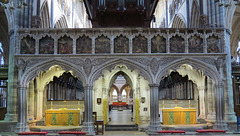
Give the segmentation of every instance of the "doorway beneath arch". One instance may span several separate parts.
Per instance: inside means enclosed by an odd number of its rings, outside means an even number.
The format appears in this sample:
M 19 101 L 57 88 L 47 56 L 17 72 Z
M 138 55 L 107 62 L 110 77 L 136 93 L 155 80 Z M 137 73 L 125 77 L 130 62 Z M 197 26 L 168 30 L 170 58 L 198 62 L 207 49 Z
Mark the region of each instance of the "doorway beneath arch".
M 115 125 L 122 124 L 126 125 L 127 124 L 135 124 L 135 122 L 133 120 L 133 92 L 129 84 L 125 78 L 124 77 L 124 73 L 118 73 L 118 74 L 115 80 L 112 84 L 108 98 L 109 100 L 109 120 L 108 124 L 111 125 Z

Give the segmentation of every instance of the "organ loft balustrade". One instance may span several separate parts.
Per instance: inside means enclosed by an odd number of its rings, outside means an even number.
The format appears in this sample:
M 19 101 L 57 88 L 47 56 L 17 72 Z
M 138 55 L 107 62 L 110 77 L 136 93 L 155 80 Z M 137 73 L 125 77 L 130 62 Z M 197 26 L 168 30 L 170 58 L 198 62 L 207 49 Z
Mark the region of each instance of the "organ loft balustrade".
M 224 29 L 171 29 L 133 28 L 93 28 L 91 29 L 47 29 L 43 30 L 37 29 L 19 29 L 17 35 L 18 39 L 16 44 L 15 53 L 17 55 L 69 55 L 106 55 L 110 55 L 129 54 L 138 56 L 144 54 L 148 55 L 151 54 L 155 55 L 174 54 L 204 55 L 204 56 L 208 55 L 225 54 Z

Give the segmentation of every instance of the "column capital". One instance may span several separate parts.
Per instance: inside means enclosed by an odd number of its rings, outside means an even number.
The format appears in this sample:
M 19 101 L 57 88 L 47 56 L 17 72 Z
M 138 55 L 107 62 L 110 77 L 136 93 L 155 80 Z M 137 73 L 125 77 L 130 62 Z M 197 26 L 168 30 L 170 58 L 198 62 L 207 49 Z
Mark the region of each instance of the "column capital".
M 159 84 L 149 84 L 150 87 L 159 87 Z

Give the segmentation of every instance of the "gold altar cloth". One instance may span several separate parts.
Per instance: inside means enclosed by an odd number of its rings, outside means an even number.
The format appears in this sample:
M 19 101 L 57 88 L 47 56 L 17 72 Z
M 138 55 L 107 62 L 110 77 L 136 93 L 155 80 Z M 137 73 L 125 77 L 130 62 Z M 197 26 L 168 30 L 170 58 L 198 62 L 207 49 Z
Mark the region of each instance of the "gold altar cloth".
M 184 109 L 180 107 L 177 107 L 173 109 L 162 109 L 163 115 L 163 125 L 177 125 L 192 124 L 196 124 L 196 109 L 192 108 L 188 109 Z
M 70 109 L 72 110 L 64 109 L 55 109 L 51 110 L 46 110 L 45 113 L 45 122 L 46 126 L 69 126 L 67 125 L 74 126 L 78 126 L 79 124 L 79 116 L 80 110 L 76 110 Z

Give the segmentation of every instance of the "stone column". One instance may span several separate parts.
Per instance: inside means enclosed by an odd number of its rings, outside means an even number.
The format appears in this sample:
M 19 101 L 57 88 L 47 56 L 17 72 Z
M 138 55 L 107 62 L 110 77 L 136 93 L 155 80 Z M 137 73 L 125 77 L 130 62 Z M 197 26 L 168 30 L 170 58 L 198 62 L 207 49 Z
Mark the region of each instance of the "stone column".
M 148 131 L 148 134 L 157 134 L 157 131 L 161 130 L 161 128 L 159 116 L 159 106 L 158 93 L 158 89 L 159 85 L 157 84 L 149 84 L 150 88 L 150 123 Z
M 39 120 L 42 118 L 43 114 L 42 115 L 43 103 L 43 90 L 38 89 L 37 92 L 36 96 L 37 94 L 37 101 L 36 99 L 37 105 L 36 111 L 37 115 L 36 119 Z
M 15 35 L 13 31 L 10 34 L 9 32 L 10 37 L 9 54 L 9 58 L 8 75 L 8 88 L 7 109 L 7 113 L 4 120 L 7 121 L 17 121 L 17 79 L 15 65 L 14 53 L 15 49 Z
M 224 33 L 225 43 L 223 42 L 224 43 L 223 48 L 225 49 L 224 52 L 225 53 L 227 54 L 225 60 L 226 58 L 226 64 L 224 67 L 224 75 L 226 79 L 224 91 L 225 93 L 225 119 L 229 122 L 236 122 L 236 116 L 234 110 L 233 94 L 232 81 L 232 73 L 231 56 L 230 35 L 231 33 L 229 29 L 224 29 Z M 220 25 L 221 27 L 226 28 L 226 13 L 225 15 L 226 9 L 226 0 L 222 0 L 220 4 L 219 2 L 220 7 L 219 7 Z
M 14 131 L 19 132 L 24 132 L 29 131 L 29 129 L 27 121 L 27 100 L 26 102 L 27 98 L 27 87 L 23 86 L 18 86 L 18 122 L 16 128 L 16 130 Z
M 212 81 L 209 77 L 208 79 L 207 82 L 207 92 L 208 108 L 207 119 L 210 120 L 216 120 L 215 104 L 214 94 L 214 90 Z
M 84 112 L 84 121 L 82 129 L 85 133 L 86 131 L 88 135 L 95 135 L 95 133 L 92 117 L 92 110 L 93 106 L 92 101 L 92 94 L 93 86 L 85 86 L 84 89 L 85 94 L 84 103 L 85 104 L 84 109 L 85 109 Z
M 215 89 L 215 103 L 216 117 L 216 121 L 213 127 L 214 129 L 218 129 L 227 130 L 227 125 L 224 118 L 224 109 L 225 111 L 224 106 L 225 108 L 224 103 L 224 83 L 225 82 L 221 81 L 217 83 Z
M 198 109 L 200 109 L 200 113 L 199 117 L 203 119 L 206 119 L 206 115 L 205 110 L 206 112 L 205 107 L 206 103 L 205 102 L 205 98 L 204 100 L 205 96 L 205 90 L 204 86 L 198 86 L 199 96 L 199 104 L 200 108 Z
M 33 80 L 29 83 L 28 92 L 28 120 L 34 120 L 34 84 Z

